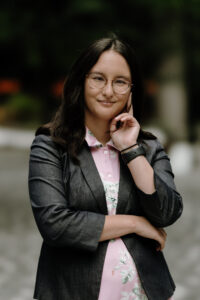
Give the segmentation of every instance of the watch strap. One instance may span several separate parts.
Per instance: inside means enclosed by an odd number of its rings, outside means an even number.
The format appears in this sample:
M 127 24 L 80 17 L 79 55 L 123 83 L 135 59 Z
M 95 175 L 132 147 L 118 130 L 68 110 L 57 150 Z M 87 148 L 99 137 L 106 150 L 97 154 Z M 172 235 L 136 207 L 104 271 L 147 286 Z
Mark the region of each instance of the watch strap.
M 146 154 L 145 150 L 142 145 L 140 145 L 136 148 L 134 148 L 127 152 L 123 153 L 121 153 L 122 160 L 123 160 L 125 164 L 127 164 L 132 160 L 139 156 L 145 155 Z

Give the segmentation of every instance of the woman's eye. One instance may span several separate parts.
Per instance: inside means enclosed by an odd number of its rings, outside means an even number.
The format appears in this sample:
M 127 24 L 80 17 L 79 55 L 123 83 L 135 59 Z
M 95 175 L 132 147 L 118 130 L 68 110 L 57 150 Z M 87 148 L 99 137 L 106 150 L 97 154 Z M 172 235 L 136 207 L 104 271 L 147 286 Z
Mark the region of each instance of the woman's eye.
M 124 85 L 128 83 L 123 80 L 122 80 L 119 79 L 114 82 L 118 85 Z
M 96 76 L 92 78 L 95 80 L 98 81 L 104 81 L 104 79 L 102 77 Z

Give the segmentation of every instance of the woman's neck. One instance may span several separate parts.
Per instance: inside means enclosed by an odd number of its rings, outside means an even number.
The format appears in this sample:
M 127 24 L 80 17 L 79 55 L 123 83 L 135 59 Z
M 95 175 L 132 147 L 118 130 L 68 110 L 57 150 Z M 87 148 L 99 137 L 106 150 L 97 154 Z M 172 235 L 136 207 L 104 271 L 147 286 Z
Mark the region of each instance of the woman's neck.
M 91 130 L 91 131 L 99 142 L 101 142 L 104 146 L 110 139 L 110 126 L 109 121 L 104 120 L 100 120 L 96 119 L 94 123 L 94 121 L 87 118 L 86 119 L 85 123 L 87 127 L 87 128 Z

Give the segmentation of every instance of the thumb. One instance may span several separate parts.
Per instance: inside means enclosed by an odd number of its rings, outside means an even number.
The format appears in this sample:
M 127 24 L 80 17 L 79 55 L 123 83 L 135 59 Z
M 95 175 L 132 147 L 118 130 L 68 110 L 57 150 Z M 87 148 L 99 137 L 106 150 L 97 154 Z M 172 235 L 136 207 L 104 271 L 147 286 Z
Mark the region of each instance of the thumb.
M 127 112 L 131 115 L 133 115 L 133 111 L 132 100 L 132 93 L 130 93 L 129 98 L 127 102 L 126 108 Z

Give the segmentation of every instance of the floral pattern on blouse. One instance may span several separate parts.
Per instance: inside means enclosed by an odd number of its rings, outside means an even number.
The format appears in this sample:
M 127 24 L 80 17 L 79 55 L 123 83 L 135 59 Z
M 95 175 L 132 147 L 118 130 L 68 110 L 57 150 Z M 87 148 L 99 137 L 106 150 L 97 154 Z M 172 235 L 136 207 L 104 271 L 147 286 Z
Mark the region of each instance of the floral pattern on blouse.
M 144 293 L 143 288 L 142 290 L 141 286 L 136 287 L 136 285 L 132 290 L 131 292 L 123 292 L 121 293 L 122 297 L 120 300 L 148 300 L 147 296 Z
M 121 292 L 121 294 L 122 298 L 119 300 L 129 300 L 133 299 L 138 300 L 148 300 L 143 289 L 139 280 L 138 281 L 138 276 L 135 265 L 133 268 L 132 263 L 132 259 L 129 253 L 125 250 L 121 250 L 120 252 L 118 265 L 115 266 L 115 271 L 119 271 L 121 275 L 121 278 L 122 284 L 127 284 L 125 283 L 134 281 L 134 288 L 129 292 L 125 291 Z
M 106 181 L 103 181 L 103 184 L 106 198 L 107 204 L 108 213 L 111 214 L 109 215 L 115 214 L 116 209 L 117 205 L 117 199 L 118 193 L 119 183 L 114 183 Z

